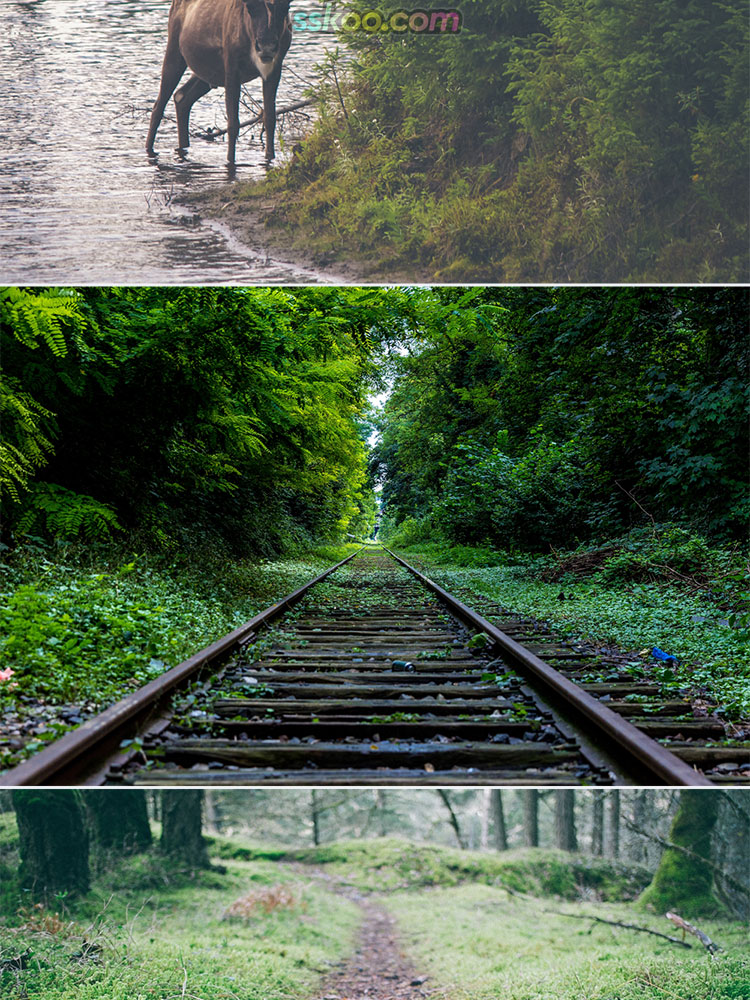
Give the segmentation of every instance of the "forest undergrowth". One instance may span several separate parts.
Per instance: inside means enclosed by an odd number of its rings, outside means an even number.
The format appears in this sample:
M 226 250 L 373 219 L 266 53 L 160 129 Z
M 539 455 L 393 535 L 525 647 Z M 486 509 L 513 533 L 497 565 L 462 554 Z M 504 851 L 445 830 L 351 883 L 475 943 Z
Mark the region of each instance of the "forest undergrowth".
M 690 950 L 653 936 L 602 923 L 612 921 L 669 933 L 671 925 L 659 914 L 644 912 L 631 901 L 641 878 L 635 868 L 625 877 L 627 866 L 553 851 L 512 851 L 505 857 L 389 839 L 331 844 L 303 851 L 286 851 L 279 845 L 254 845 L 225 835 L 212 840 L 213 869 L 189 874 L 166 863 L 155 848 L 137 857 L 100 865 L 91 893 L 79 902 L 60 897 L 44 907 L 29 905 L 7 890 L 0 900 L 0 956 L 27 954 L 23 970 L 0 969 L 3 996 L 58 1000 L 153 1000 L 191 995 L 201 1000 L 311 998 L 317 983 L 353 946 L 361 915 L 355 904 L 340 893 L 343 887 L 377 900 L 397 917 L 406 954 L 427 974 L 429 996 L 481 1000 L 501 995 L 509 1000 L 666 1000 L 744 1000 L 750 980 L 750 968 L 744 953 L 747 925 L 721 917 L 701 920 L 701 928 L 723 947 L 713 959 L 697 942 Z M 17 862 L 17 841 L 11 814 L 0 816 L 0 863 L 10 870 Z

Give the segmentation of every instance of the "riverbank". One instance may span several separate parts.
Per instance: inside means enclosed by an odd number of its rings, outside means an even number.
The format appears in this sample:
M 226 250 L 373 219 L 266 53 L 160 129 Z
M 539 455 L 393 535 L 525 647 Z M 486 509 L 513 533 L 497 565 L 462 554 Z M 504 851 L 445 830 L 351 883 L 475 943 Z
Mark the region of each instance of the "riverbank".
M 434 277 L 430 270 L 410 265 L 395 266 L 386 254 L 359 251 L 346 240 L 336 240 L 330 232 L 322 237 L 309 227 L 298 221 L 291 195 L 277 184 L 270 187 L 266 182 L 245 182 L 230 186 L 193 193 L 181 198 L 180 202 L 192 216 L 194 223 L 220 233 L 238 251 L 291 267 L 304 274 L 309 281 L 333 284 L 356 284 L 381 283 L 386 273 L 390 282 L 427 283 Z
M 688 37 L 671 33 L 678 7 L 673 0 L 661 0 L 647 26 L 629 10 L 592 12 L 582 36 L 579 5 L 567 1 L 558 8 L 500 10 L 492 0 L 477 0 L 459 33 L 441 39 L 425 31 L 408 37 L 389 31 L 346 36 L 346 56 L 331 54 L 315 82 L 319 110 L 307 138 L 295 147 L 291 159 L 257 183 L 239 186 L 233 197 L 241 199 L 235 225 L 243 225 L 250 204 L 259 198 L 265 206 L 265 230 L 288 235 L 294 247 L 327 263 L 345 260 L 372 277 L 469 283 L 539 283 L 742 282 L 747 276 L 748 199 L 738 194 L 746 189 L 746 88 L 737 83 L 745 63 L 746 33 L 740 5 L 732 1 L 718 14 L 697 14 Z M 613 57 L 622 68 L 612 76 Z

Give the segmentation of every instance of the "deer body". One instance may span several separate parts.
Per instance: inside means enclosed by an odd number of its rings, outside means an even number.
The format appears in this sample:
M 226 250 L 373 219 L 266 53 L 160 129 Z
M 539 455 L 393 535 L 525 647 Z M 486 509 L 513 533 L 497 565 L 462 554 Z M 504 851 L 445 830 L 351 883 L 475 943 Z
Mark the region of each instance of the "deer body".
M 187 68 L 193 74 L 175 95 L 179 148 L 189 147 L 189 118 L 192 105 L 212 88 L 223 86 L 225 91 L 228 126 L 228 162 L 234 165 L 239 127 L 239 105 L 241 85 L 261 76 L 263 85 L 263 109 L 267 159 L 274 159 L 275 103 L 283 60 L 291 42 L 291 23 L 288 13 L 290 0 L 172 0 L 169 18 L 167 47 L 164 59 L 160 92 L 152 113 L 146 149 L 151 156 L 154 152 L 154 140 L 166 106 Z

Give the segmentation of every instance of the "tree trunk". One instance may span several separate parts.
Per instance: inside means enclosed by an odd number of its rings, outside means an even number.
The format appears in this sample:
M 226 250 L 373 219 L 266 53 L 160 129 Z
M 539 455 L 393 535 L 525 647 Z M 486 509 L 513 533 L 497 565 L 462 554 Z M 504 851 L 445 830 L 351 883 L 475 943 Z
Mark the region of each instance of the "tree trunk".
M 219 811 L 217 806 L 216 793 L 210 789 L 204 789 L 204 795 L 203 806 L 206 830 L 209 835 L 214 836 L 220 834 L 219 823 Z
M 205 841 L 202 835 L 202 811 L 203 789 L 162 790 L 161 806 L 162 810 L 162 828 L 161 847 L 165 854 L 193 869 L 206 868 L 210 865 Z
M 492 809 L 492 790 L 488 788 L 484 788 L 481 793 L 480 828 L 480 850 L 487 851 L 489 847 L 490 814 Z
M 574 810 L 575 804 L 574 789 L 564 789 L 555 791 L 555 824 L 556 846 L 561 849 L 573 852 L 577 851 L 577 842 Z
M 671 909 L 687 920 L 696 915 L 711 915 L 719 908 L 713 892 L 713 871 L 700 859 L 711 860 L 711 837 L 718 817 L 719 797 L 718 793 L 687 789 L 681 790 L 679 804 L 667 840 L 688 852 L 666 848 L 651 883 L 639 897 L 639 902 L 661 913 Z
M 504 808 L 501 790 L 496 788 L 491 790 L 491 803 L 495 846 L 498 851 L 504 851 L 508 849 L 507 829 L 506 826 Z
M 90 884 L 89 843 L 79 791 L 69 790 L 40 790 L 16 789 L 12 794 L 19 834 L 21 859 L 20 874 L 21 885 L 30 891 L 32 898 L 50 902 L 57 893 L 79 895 L 87 892 Z
M 319 846 L 321 841 L 320 834 L 320 813 L 318 799 L 318 794 L 316 790 L 312 788 L 311 793 L 311 804 L 312 838 L 314 846 Z
M 634 794 L 632 800 L 632 810 L 633 824 L 639 829 L 648 829 L 650 825 L 649 792 L 643 788 Z M 639 864 L 648 864 L 648 842 L 637 834 L 630 837 L 628 853 L 629 859 Z M 627 827 L 627 818 L 625 822 Z
M 388 834 L 388 816 L 387 797 L 384 789 L 376 789 L 376 805 L 378 821 L 379 836 L 384 837 Z
M 538 812 L 538 803 L 539 801 L 537 789 L 531 788 L 522 790 L 523 812 L 523 823 L 524 845 L 531 847 L 538 847 L 539 843 Z
M 614 789 L 609 792 L 608 802 L 609 800 L 608 821 L 607 852 L 609 857 L 616 859 L 619 857 L 620 849 L 620 793 L 618 789 Z
M 83 798 L 90 818 L 94 841 L 106 850 L 112 850 L 125 854 L 134 854 L 149 848 L 152 838 L 148 818 L 145 792 L 137 789 L 120 789 L 118 790 L 100 790 L 87 792 Z
M 596 856 L 602 856 L 603 852 L 604 816 L 604 801 L 602 792 L 597 790 L 593 792 L 592 809 L 592 825 L 591 846 L 592 854 Z
M 437 789 L 438 794 L 448 811 L 451 825 L 453 829 L 460 848 L 465 850 L 466 844 L 463 837 L 458 818 L 454 810 L 447 791 L 443 789 Z

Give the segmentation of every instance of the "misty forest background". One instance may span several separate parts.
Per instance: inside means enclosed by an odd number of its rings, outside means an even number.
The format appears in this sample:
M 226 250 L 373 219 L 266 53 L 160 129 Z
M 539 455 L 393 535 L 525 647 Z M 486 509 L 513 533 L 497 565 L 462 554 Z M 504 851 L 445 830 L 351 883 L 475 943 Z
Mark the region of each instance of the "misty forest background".
M 563 631 L 636 650 L 658 646 L 681 660 L 660 666 L 663 681 L 709 692 L 732 719 L 750 714 L 747 538 L 747 289 L 735 288 L 310 288 L 158 288 L 6 289 L 0 292 L 2 350 L 3 602 L 0 618 L 0 703 L 19 719 L 35 713 L 34 730 L 4 741 L 4 762 L 36 749 L 90 710 L 154 676 L 305 581 L 374 532 L 456 590 L 493 596 L 512 610 L 544 618 Z M 65 707 L 72 722 L 42 714 L 52 704 Z
M 623 999 L 704 996 L 717 1000 L 741 1000 L 750 982 L 745 946 L 750 905 L 750 796 L 742 790 L 463 790 L 56 790 L 22 789 L 0 792 L 0 983 L 14 996 L 119 998 L 179 996 L 181 987 L 204 1000 L 222 997 L 312 996 L 319 975 L 348 955 L 370 902 L 394 915 L 406 949 L 429 977 L 429 988 L 447 988 L 462 1000 L 506 996 L 511 1000 L 573 1000 L 610 994 Z M 668 910 L 697 926 L 709 942 L 685 938 L 663 917 Z

